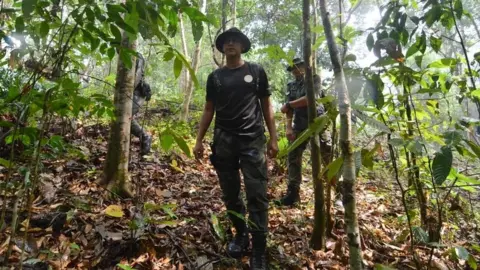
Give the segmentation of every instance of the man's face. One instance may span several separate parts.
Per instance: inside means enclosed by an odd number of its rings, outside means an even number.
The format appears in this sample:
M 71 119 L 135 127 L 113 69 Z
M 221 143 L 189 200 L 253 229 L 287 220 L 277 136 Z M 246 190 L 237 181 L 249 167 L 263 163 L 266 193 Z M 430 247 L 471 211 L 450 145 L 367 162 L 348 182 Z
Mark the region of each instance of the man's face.
M 223 49 L 226 56 L 233 56 L 240 55 L 242 51 L 242 45 L 239 38 L 234 36 L 231 36 L 226 39 L 224 44 L 223 45 Z
M 302 64 L 302 66 L 296 66 L 292 71 L 293 76 L 298 79 L 302 77 L 305 73 L 305 68 Z

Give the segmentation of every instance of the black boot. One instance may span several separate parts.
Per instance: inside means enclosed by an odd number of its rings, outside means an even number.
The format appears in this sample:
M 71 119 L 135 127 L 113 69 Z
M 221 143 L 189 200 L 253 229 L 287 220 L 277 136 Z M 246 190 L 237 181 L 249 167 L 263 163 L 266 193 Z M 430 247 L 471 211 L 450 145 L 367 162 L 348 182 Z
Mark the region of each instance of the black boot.
M 246 229 L 241 232 L 237 232 L 237 233 L 232 241 L 228 244 L 227 251 L 228 255 L 234 258 L 241 258 L 243 255 L 244 251 L 246 251 L 249 245 L 249 241 L 248 232 Z
M 256 233 L 252 233 L 252 255 L 250 259 L 250 269 L 253 270 L 268 270 L 268 265 L 266 255 L 266 234 L 257 232 Z
M 287 194 L 279 201 L 280 205 L 289 206 L 291 206 L 300 201 L 299 190 L 299 188 L 295 188 L 289 187 L 287 191 Z
M 141 149 L 140 153 L 142 156 L 150 153 L 152 139 L 151 136 L 147 135 L 143 135 L 142 138 L 141 145 Z

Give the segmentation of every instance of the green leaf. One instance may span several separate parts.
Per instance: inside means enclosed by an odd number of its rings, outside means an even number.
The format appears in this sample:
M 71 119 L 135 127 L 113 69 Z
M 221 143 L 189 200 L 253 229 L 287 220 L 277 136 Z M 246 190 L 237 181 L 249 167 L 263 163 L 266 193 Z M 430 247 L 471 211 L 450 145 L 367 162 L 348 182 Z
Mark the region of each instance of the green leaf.
M 442 14 L 443 14 L 442 7 L 440 4 L 435 4 L 425 15 L 425 21 L 428 26 L 429 27 L 430 27 L 441 18 Z
M 460 143 L 462 141 L 463 137 L 463 135 L 458 131 L 454 130 L 452 131 L 448 131 L 443 134 L 444 139 L 445 137 L 446 144 L 451 145 L 456 145 Z
M 122 264 L 118 263 L 120 264 L 115 265 L 121 269 L 126 270 L 134 270 L 134 268 L 132 268 L 132 267 L 128 265 Z
M 277 158 L 281 158 L 283 157 L 299 146 L 312 136 L 313 134 L 317 134 L 324 129 L 328 121 L 328 115 L 324 115 L 317 117 L 314 121 L 314 123 L 309 125 L 309 127 L 305 130 L 297 137 L 293 143 L 292 143 L 285 149 L 278 154 Z
M 428 234 L 420 227 L 412 227 L 412 229 L 414 237 L 415 240 L 420 243 L 428 243 L 428 238 L 429 240 Z
M 71 243 L 70 245 L 70 249 L 75 250 L 80 250 L 80 249 L 79 245 L 75 243 Z
M 480 98 L 480 90 L 473 90 L 475 91 L 471 91 L 470 94 L 472 97 Z
M 434 178 L 436 184 L 441 186 L 446 179 L 450 172 L 452 165 L 453 157 L 451 148 L 447 146 L 443 146 L 440 151 L 440 152 L 435 153 L 435 156 L 432 165 L 432 171 Z
M 345 56 L 344 62 L 348 62 L 350 61 L 354 62 L 358 59 L 357 58 L 354 54 L 349 54 Z
M 411 20 L 414 24 L 419 25 L 417 24 L 421 21 L 420 20 L 417 16 L 413 16 L 409 18 L 411 19 Z
M 374 40 L 373 35 L 371 32 L 368 36 L 366 41 L 367 47 L 369 50 L 370 52 L 373 49 L 374 45 Z
M 43 38 L 47 36 L 49 32 L 49 25 L 46 21 L 42 21 L 40 25 L 40 36 Z
M 415 56 L 415 62 L 419 68 L 422 68 L 423 55 L 422 55 Z
M 442 40 L 441 38 L 437 38 L 432 35 L 431 37 L 430 35 L 430 44 L 433 50 L 438 53 L 440 50 L 442 44 Z
M 225 234 L 223 228 L 220 223 L 217 216 L 215 214 L 211 214 L 211 222 L 213 227 L 216 234 L 220 239 L 223 242 L 225 239 Z
M 455 0 L 454 5 L 454 10 L 457 18 L 460 19 L 461 19 L 464 12 L 463 7 L 462 0 Z
M 339 173 L 340 169 L 342 168 L 343 162 L 343 157 L 339 157 L 329 164 L 324 170 L 325 171 L 327 171 L 327 179 L 330 180 Z
M 24 31 L 25 27 L 24 21 L 23 17 L 19 16 L 21 17 L 16 18 L 15 23 L 15 28 L 16 32 L 20 33 Z
M 180 74 L 182 69 L 182 65 L 183 65 L 181 60 L 177 57 L 176 56 L 174 63 L 174 72 L 175 78 L 178 78 Z
M 366 114 L 361 112 L 362 111 L 352 110 L 353 114 L 360 119 L 366 124 L 371 126 L 379 130 L 389 134 L 391 133 L 390 129 L 383 123 L 373 118 Z
M 472 270 L 477 270 L 478 266 L 476 260 L 474 256 L 470 254 L 467 261 L 468 264 Z
M 122 36 L 120 31 L 114 24 L 110 24 L 110 30 L 114 36 L 115 37 L 115 41 L 119 43 L 121 42 Z
M 107 50 L 107 54 L 110 60 L 112 60 L 114 58 L 115 54 L 115 48 L 111 47 Z
M 191 157 L 191 152 L 189 147 L 183 137 L 176 135 L 178 134 L 173 134 L 175 141 L 180 148 L 184 153 L 186 155 L 189 157 Z
M 406 58 L 408 58 L 414 54 L 419 51 L 419 49 L 417 43 L 414 43 L 413 45 L 408 48 L 410 49 L 408 49 L 406 54 Z
M 479 146 L 473 142 L 468 140 L 464 140 L 471 149 L 480 160 L 480 146 Z
M 22 3 L 22 10 L 23 14 L 25 17 L 29 17 L 34 10 L 37 3 L 37 0 L 23 0 Z
M 0 165 L 5 166 L 3 167 L 9 168 L 11 166 L 11 162 L 8 160 L 1 158 L 0 159 Z
M 166 62 L 171 60 L 175 56 L 173 52 L 169 50 L 170 51 L 168 51 L 164 54 L 163 61 L 165 61 Z
M 162 134 L 160 138 L 161 146 L 164 151 L 167 152 L 171 149 L 172 146 L 174 141 L 174 137 L 171 134 L 167 133 L 166 134 Z
M 120 51 L 120 56 L 121 60 L 126 67 L 126 68 L 131 69 L 133 65 L 132 61 L 132 57 L 130 53 L 126 50 L 122 49 Z
M 464 247 L 456 247 L 455 249 L 455 253 L 457 257 L 458 258 L 462 260 L 467 260 L 470 254 L 469 253 Z
M 453 58 L 445 58 L 433 62 L 431 63 L 426 67 L 431 68 L 449 68 L 453 67 L 457 64 L 457 60 Z
M 389 140 L 388 143 L 393 146 L 403 146 L 405 145 L 405 141 L 403 139 L 399 138 L 393 138 Z
M 393 268 L 382 264 L 375 264 L 374 269 L 377 270 L 394 270 L 397 268 Z

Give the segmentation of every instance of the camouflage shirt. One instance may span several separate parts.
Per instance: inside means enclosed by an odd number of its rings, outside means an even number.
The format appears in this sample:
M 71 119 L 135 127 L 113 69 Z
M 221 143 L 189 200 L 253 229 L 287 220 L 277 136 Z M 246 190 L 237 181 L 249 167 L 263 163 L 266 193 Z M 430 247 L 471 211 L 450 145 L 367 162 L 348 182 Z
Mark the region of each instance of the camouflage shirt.
M 286 101 L 287 102 L 296 100 L 306 95 L 306 89 L 304 79 L 292 81 L 287 84 Z M 308 107 L 302 107 L 300 108 L 294 108 L 293 129 L 298 132 L 305 130 L 308 126 Z M 320 86 L 320 78 L 317 74 L 314 77 L 314 87 L 316 94 L 316 98 L 324 97 Z M 324 108 L 322 104 L 317 105 L 317 115 L 320 115 L 324 113 Z

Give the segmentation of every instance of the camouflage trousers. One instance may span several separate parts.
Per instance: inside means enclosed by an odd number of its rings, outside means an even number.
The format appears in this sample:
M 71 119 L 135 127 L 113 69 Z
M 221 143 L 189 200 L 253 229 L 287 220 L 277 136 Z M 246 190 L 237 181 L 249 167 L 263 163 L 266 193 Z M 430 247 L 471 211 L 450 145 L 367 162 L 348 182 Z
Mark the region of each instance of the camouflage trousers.
M 146 132 L 134 117 L 139 111 L 145 100 L 144 98 L 137 96 L 139 95 L 134 95 L 133 98 L 132 103 L 133 101 L 132 107 L 132 111 L 131 130 L 131 134 L 140 139 L 142 139 L 142 136 L 148 137 L 148 135 Z
M 307 140 L 289 153 L 288 156 L 288 188 L 294 190 L 298 190 L 300 187 L 302 179 L 302 160 L 303 154 L 310 140 Z M 331 162 L 332 152 L 332 146 L 330 133 L 326 130 L 319 134 L 320 146 L 320 152 L 323 166 L 327 166 Z M 296 132 L 297 137 L 301 132 Z
M 249 214 L 249 226 L 250 232 L 266 233 L 268 229 L 268 209 L 267 186 L 266 145 L 266 139 L 263 134 L 256 138 L 248 138 L 228 133 L 219 129 L 215 129 L 214 138 L 212 145 L 212 154 L 210 158 L 212 163 L 215 167 L 223 194 L 223 200 L 227 208 L 229 217 L 235 228 L 239 229 L 245 226 L 245 220 L 238 217 L 238 215 L 244 217 L 246 212 L 245 205 L 241 196 L 241 185 L 240 170 L 243 175 L 246 194 L 247 206 Z

